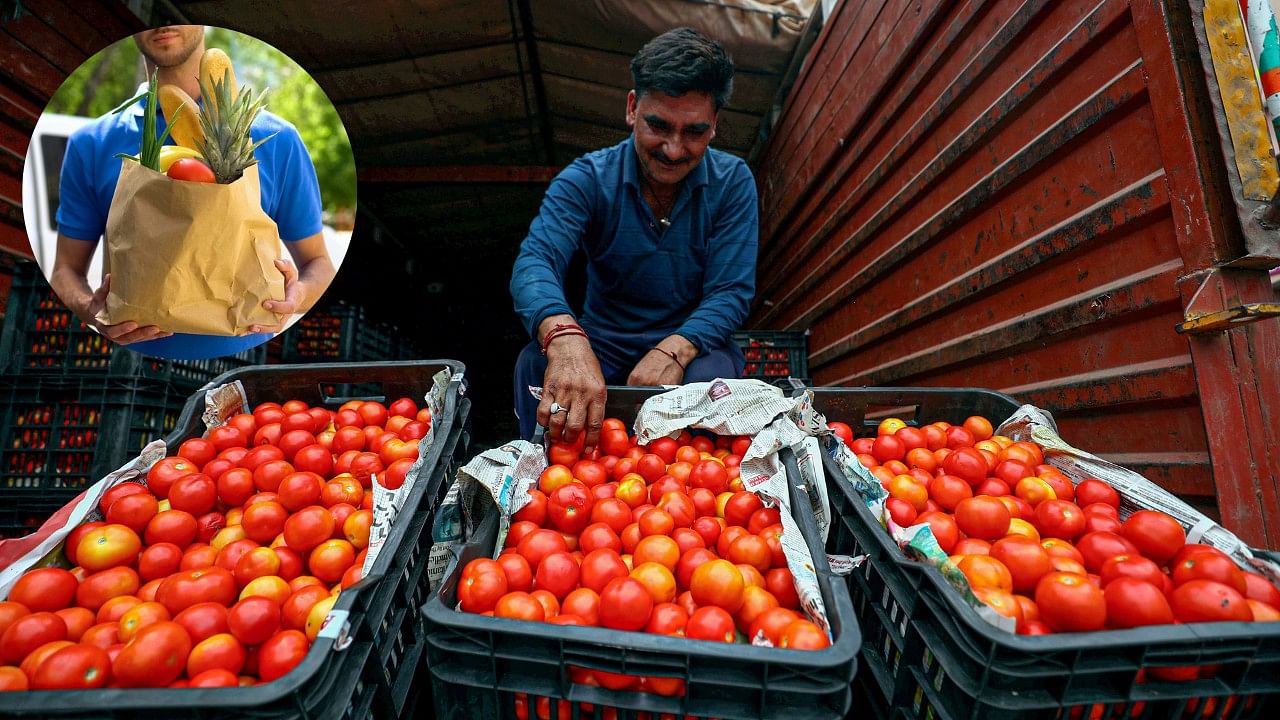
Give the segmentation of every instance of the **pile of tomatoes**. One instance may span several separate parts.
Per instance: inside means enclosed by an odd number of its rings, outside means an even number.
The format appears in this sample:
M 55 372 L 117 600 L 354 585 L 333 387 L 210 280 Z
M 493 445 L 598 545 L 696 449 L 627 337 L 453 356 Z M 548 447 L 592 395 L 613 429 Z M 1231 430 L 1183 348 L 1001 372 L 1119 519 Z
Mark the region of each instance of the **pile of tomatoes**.
M 126 482 L 107 490 L 99 505 L 105 519 L 80 525 L 69 533 L 63 546 L 70 568 L 46 567 L 24 573 L 0 607 L 0 690 L 239 686 L 275 680 L 301 662 L 342 589 L 360 580 L 373 520 L 371 478 L 392 489 L 399 487 L 431 422 L 430 413 L 405 397 L 390 404 L 354 401 L 335 412 L 296 401 L 264 403 L 197 438 L 183 441 L 176 455 L 162 459 L 149 469 L 146 484 Z
M 1121 521 L 1119 493 L 1109 485 L 1092 477 L 1075 485 L 1057 469 L 1044 463 L 1042 447 L 996 435 L 989 420 L 975 416 L 956 426 L 940 423 L 915 428 L 893 418 L 882 421 L 876 437 L 855 439 L 848 424 L 829 424 L 887 490 L 886 511 L 898 526 L 928 523 L 938 543 L 967 579 L 978 599 L 1014 621 L 1019 634 L 1036 635 L 1194 622 L 1280 620 L 1280 591 L 1261 575 L 1241 570 L 1227 555 L 1208 545 L 1189 543 L 1179 521 L 1161 511 L 1141 510 Z M 1196 676 L 1195 668 L 1153 669 L 1176 680 Z
M 594 626 L 728 643 L 762 636 L 775 646 L 794 649 L 820 649 L 830 645 L 825 631 L 801 615 L 799 598 L 783 553 L 779 509 L 765 506 L 758 495 L 743 490 L 738 466 L 751 438 L 693 436 L 688 431 L 638 447 L 620 419 L 606 419 L 599 448 L 584 456 L 580 446 L 557 442 L 549 448 L 550 465 L 542 473 L 527 505 L 516 512 L 503 550 L 495 559 L 479 558 L 464 566 L 457 588 L 462 611 L 551 624 Z M 572 668 L 574 682 L 670 695 L 683 694 L 682 679 L 646 678 Z

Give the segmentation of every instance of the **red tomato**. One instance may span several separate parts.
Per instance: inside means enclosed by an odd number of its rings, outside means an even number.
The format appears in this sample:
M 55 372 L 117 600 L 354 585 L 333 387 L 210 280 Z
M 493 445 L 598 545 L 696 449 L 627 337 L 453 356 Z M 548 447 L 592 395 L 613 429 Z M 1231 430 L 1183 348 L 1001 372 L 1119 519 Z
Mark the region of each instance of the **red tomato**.
M 384 426 L 388 418 L 388 409 L 379 402 L 368 401 L 360 405 L 357 411 L 366 426 Z
M 1082 510 L 1075 503 L 1065 500 L 1053 499 L 1041 502 L 1035 509 L 1034 519 L 1037 530 L 1046 538 L 1058 538 L 1070 541 L 1074 539 L 1084 532 L 1086 519 Z
M 89 645 L 73 645 L 59 649 L 51 654 L 40 663 L 31 679 L 30 687 L 34 690 L 84 690 L 105 687 L 110 678 L 111 660 L 103 649 Z
M 418 412 L 418 408 L 414 400 L 408 397 L 401 397 L 391 403 L 388 407 L 388 413 L 390 417 L 401 416 L 409 418 L 414 418 Z
M 1247 591 L 1248 587 L 1244 574 L 1232 560 L 1219 552 L 1195 552 L 1187 556 L 1171 568 L 1171 577 L 1175 585 L 1179 586 L 1190 581 L 1199 579 L 1215 581 L 1227 585 L 1243 596 Z
M 1084 565 L 1090 573 L 1098 573 L 1107 560 L 1118 555 L 1135 555 L 1139 552 L 1128 540 L 1117 534 L 1109 532 L 1091 532 L 1086 534 L 1075 544 L 1082 556 Z
M 200 159 L 192 157 L 186 157 L 174 161 L 169 167 L 166 174 L 170 178 L 178 181 L 207 183 L 212 184 L 216 183 L 216 177 L 208 165 Z
M 277 495 L 277 501 L 289 511 L 297 511 L 308 506 L 319 505 L 322 499 L 322 488 L 324 481 L 322 477 L 314 472 L 308 471 L 299 471 L 290 474 L 281 479 L 276 491 Z
M 508 593 L 500 598 L 494 609 L 494 616 L 540 622 L 544 621 L 546 617 L 546 611 L 543 604 L 529 593 L 514 591 Z
M 320 601 L 331 596 L 330 591 L 323 585 L 317 584 L 308 586 L 295 590 L 286 600 L 281 607 L 281 621 L 284 629 L 305 631 L 306 623 L 311 610 Z
M 621 552 L 622 544 L 618 535 L 606 524 L 602 522 L 596 522 L 586 527 L 579 536 L 579 549 L 585 554 L 599 548 L 609 548 L 617 552 Z
M 108 524 L 101 521 L 95 521 L 82 524 L 71 530 L 66 537 L 64 543 L 64 551 L 67 557 L 68 561 L 75 565 L 79 564 L 76 555 L 76 551 L 80 541 L 86 534 L 95 529 Z M 127 483 L 132 485 L 137 483 Z
M 533 571 L 524 557 L 515 552 L 503 552 L 496 560 L 506 578 L 508 591 L 517 591 L 528 592 L 533 589 Z
M 846 446 L 850 446 L 853 441 L 853 430 L 848 424 L 837 421 L 832 422 L 828 422 L 827 426 L 835 436 L 839 438 Z
M 1276 608 L 1280 608 L 1280 590 L 1261 575 L 1251 572 L 1245 572 L 1246 586 L 1245 597 L 1262 602 Z
M 600 595 L 606 586 L 611 580 L 628 577 L 629 569 L 616 550 L 601 548 L 590 552 L 583 558 L 580 568 L 580 582 L 582 586 L 590 589 Z
M 957 476 L 972 486 L 982 482 L 989 475 L 986 461 L 979 451 L 971 448 L 962 447 L 950 453 L 942 460 L 941 467 L 946 474 Z
M 184 441 L 179 447 L 177 456 L 188 459 L 198 467 L 202 467 L 215 459 L 217 455 L 217 448 L 209 440 L 202 438 L 191 438 Z
M 1092 478 L 1087 478 L 1076 486 L 1076 502 L 1082 507 L 1095 503 L 1104 503 L 1118 509 L 1120 502 L 1119 494 L 1114 488 L 1102 481 Z
M 568 547 L 564 537 L 556 531 L 544 529 L 539 529 L 531 532 L 520 540 L 517 546 L 517 550 L 529 563 L 531 567 L 536 568 L 545 556 L 555 552 L 568 552 Z
M 247 538 L 261 544 L 269 543 L 274 540 L 276 536 L 282 533 L 289 516 L 289 511 L 277 501 L 266 501 L 253 503 L 244 510 L 241 520 L 241 525 Z
M 311 550 L 308 560 L 308 567 L 312 575 L 328 583 L 338 582 L 349 567 L 355 563 L 355 549 L 350 542 L 340 539 L 327 540 Z
M 202 473 L 192 473 L 176 480 L 170 490 L 169 498 L 171 509 L 184 511 L 196 516 L 212 511 L 217 501 L 217 487 L 215 482 L 208 476 Z
M 570 592 L 578 587 L 580 568 L 578 562 L 567 552 L 548 553 L 537 566 L 534 584 L 535 589 L 546 590 L 555 596 L 557 600 L 562 600 Z
M 51 612 L 34 612 L 20 617 L 13 621 L 0 636 L 0 661 L 6 664 L 15 665 L 21 661 L 32 651 L 47 643 L 67 639 L 67 626 L 62 618 Z
M 508 581 L 502 565 L 495 561 L 487 558 L 479 558 L 470 562 L 464 567 L 462 575 L 457 587 L 458 598 L 464 612 L 482 613 L 493 609 L 499 599 L 508 593 Z
M 778 647 L 786 649 L 801 650 L 819 650 L 830 646 L 830 641 L 826 634 L 821 628 L 811 621 L 801 619 L 792 622 L 784 628 L 780 637 Z
M 79 582 L 74 575 L 62 568 L 49 567 L 30 570 L 19 578 L 10 590 L 9 600 L 23 605 L 31 612 L 52 612 L 69 607 L 74 599 Z
M 128 527 L 136 533 L 142 532 L 150 520 L 158 511 L 158 502 L 153 494 L 144 491 L 130 494 L 120 497 L 112 503 L 106 513 L 106 519 L 108 523 L 120 524 Z
M 1008 532 L 1011 516 L 1006 505 L 995 498 L 984 496 L 979 496 L 960 501 L 955 508 L 955 519 L 960 530 L 967 536 L 992 541 L 1003 537 Z
M 571 482 L 557 488 L 548 495 L 547 504 L 547 514 L 549 520 L 555 528 L 563 532 L 576 534 L 581 532 L 590 523 L 591 511 L 594 502 L 594 498 L 588 488 L 581 483 Z
M 86 577 L 76 588 L 76 603 L 80 606 L 96 611 L 113 598 L 134 595 L 140 586 L 139 576 L 132 568 L 122 566 L 105 570 Z
M 226 606 L 217 602 L 201 602 L 190 606 L 173 616 L 172 620 L 183 627 L 187 632 L 193 643 L 199 643 L 208 638 L 228 631 Z
M 383 487 L 391 490 L 395 490 L 402 487 L 409 471 L 415 463 L 415 458 L 402 458 L 396 460 L 388 465 L 384 471 L 379 477 L 379 482 Z
M 697 609 L 689 618 L 685 627 L 685 636 L 691 639 L 733 643 L 735 635 L 735 627 L 733 617 L 725 610 L 716 606 L 704 606 Z
M 263 682 L 268 682 L 283 676 L 299 664 L 305 656 L 309 645 L 306 635 L 297 630 L 283 630 L 264 642 L 258 652 L 258 673 Z
M 181 457 L 165 457 L 152 466 L 147 475 L 147 486 L 156 497 L 162 499 L 167 498 L 170 487 L 181 477 L 198 471 L 199 467 L 196 463 Z
M 281 619 L 281 608 L 279 604 L 265 597 L 248 597 L 234 604 L 228 612 L 227 621 L 230 634 L 246 646 L 251 646 L 263 643 L 280 629 Z
M 363 451 L 366 443 L 365 435 L 359 427 L 345 426 L 336 429 L 332 442 L 332 450 L 334 454 L 340 455 L 348 451 Z
M 1022 594 L 1029 594 L 1034 592 L 1040 579 L 1051 572 L 1053 568 L 1049 555 L 1039 543 L 1031 539 L 1013 536 L 996 541 L 991 547 L 990 556 L 1002 562 L 1009 570 L 1012 580 L 1013 591 Z
M 1119 628 L 1129 628 L 1148 625 L 1170 624 L 1174 623 L 1174 616 L 1165 594 L 1157 586 L 1134 577 L 1122 576 L 1115 578 L 1104 586 L 1104 595 L 1107 612 L 1107 622 L 1110 627 Z
M 938 511 L 930 511 L 919 515 L 915 522 L 927 522 L 930 526 L 935 539 L 944 553 L 950 553 L 959 539 L 959 529 L 955 520 L 951 515 Z
M 112 664 L 112 679 L 124 687 L 163 687 L 177 679 L 184 671 L 192 646 L 190 638 L 182 626 L 170 621 L 162 621 L 142 628 L 130 643 L 124 646 Z
M 1101 583 L 1104 589 L 1109 586 L 1111 582 L 1122 577 L 1127 577 L 1149 583 L 1158 588 L 1163 588 L 1165 575 L 1153 561 L 1139 555 L 1117 555 L 1106 560 L 1101 567 L 1099 574 Z
M 1103 629 L 1107 619 L 1105 598 L 1102 591 L 1090 582 L 1086 577 L 1069 573 L 1051 572 L 1040 579 L 1035 591 L 1035 600 L 1041 614 L 1042 621 L 1057 632 L 1077 632 Z
M 148 544 L 167 542 L 185 548 L 194 541 L 199 531 L 199 525 L 194 516 L 184 511 L 171 509 L 157 513 L 149 522 L 144 534 L 144 538 Z
M 297 471 L 311 472 L 323 477 L 327 477 L 332 474 L 334 457 L 329 450 L 318 444 L 312 444 L 299 449 L 293 457 L 293 465 Z
M 641 582 L 629 577 L 620 577 L 609 581 L 600 592 L 600 624 L 605 627 L 624 630 L 639 630 L 647 624 L 654 605 L 653 598 L 650 592 Z
M 165 606 L 171 614 L 175 615 L 196 604 L 208 602 L 214 602 L 229 606 L 236 600 L 237 590 L 233 574 L 224 568 L 214 567 L 177 573 L 166 578 L 161 584 L 156 594 L 156 600 Z
M 1203 622 L 1238 621 L 1248 622 L 1253 619 L 1252 613 L 1245 599 L 1235 588 L 1216 581 L 1204 579 L 1191 579 L 1178 585 L 1170 596 L 1170 605 L 1176 618 L 1182 623 Z
M 172 543 L 162 542 L 147 547 L 140 556 L 138 562 L 138 573 L 141 580 L 148 581 L 162 579 L 179 570 L 183 556 L 183 549 Z
M 1186 533 L 1179 522 L 1165 513 L 1147 510 L 1141 510 L 1133 514 L 1122 523 L 1121 534 L 1136 546 L 1140 553 L 1163 566 L 1186 542 Z

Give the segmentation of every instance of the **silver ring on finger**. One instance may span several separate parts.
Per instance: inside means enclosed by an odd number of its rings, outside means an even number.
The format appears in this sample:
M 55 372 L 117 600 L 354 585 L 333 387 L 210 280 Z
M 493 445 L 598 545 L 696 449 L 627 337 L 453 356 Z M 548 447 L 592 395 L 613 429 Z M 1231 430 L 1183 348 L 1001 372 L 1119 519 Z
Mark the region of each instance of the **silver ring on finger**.
M 557 402 L 553 402 L 550 407 L 549 411 L 552 415 L 560 412 L 567 412 L 569 408 L 562 406 Z

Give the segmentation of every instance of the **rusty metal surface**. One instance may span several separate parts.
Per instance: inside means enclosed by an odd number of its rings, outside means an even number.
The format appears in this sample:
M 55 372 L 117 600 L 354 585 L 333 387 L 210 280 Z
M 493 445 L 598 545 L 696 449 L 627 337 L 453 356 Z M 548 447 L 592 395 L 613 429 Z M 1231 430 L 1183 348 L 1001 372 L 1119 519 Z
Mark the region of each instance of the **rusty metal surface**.
M 1239 256 L 1243 243 L 1196 54 L 1190 19 L 1169 0 L 984 0 L 843 3 L 810 63 L 829 72 L 803 74 L 772 141 L 761 154 L 762 240 L 757 300 L 747 327 L 810 331 L 810 369 L 817 385 L 979 386 L 999 389 L 1054 411 L 1067 440 L 1144 473 L 1260 545 L 1280 547 L 1276 422 L 1280 409 L 1280 374 L 1275 371 L 1280 323 L 1264 322 L 1193 340 L 1176 332 L 1191 294 L 1184 278 Z M 1265 302 L 1262 271 L 1235 270 L 1220 301 Z M 889 52 L 907 53 L 910 62 L 881 69 L 868 62 Z M 858 68 L 832 78 L 831 68 Z

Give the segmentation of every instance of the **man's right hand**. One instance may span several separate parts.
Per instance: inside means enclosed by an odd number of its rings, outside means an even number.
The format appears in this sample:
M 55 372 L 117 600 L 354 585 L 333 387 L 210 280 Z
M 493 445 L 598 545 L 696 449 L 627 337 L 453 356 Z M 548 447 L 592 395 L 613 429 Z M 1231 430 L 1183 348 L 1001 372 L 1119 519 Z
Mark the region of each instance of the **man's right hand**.
M 606 385 L 598 362 L 586 337 L 579 335 L 556 336 L 547 348 L 547 369 L 544 375 L 542 398 L 537 410 L 537 422 L 547 428 L 552 441 L 575 442 L 585 429 L 585 449 L 595 448 L 604 417 L 606 398 Z M 553 403 L 564 409 L 551 413 Z M 545 327 L 550 328 L 551 324 L 543 322 Z
M 97 319 L 97 315 L 105 306 L 111 278 L 109 274 L 104 277 L 103 284 L 93 293 L 80 316 L 83 320 L 94 327 L 107 338 L 119 344 L 129 344 L 172 336 L 172 333 L 163 331 L 156 325 L 140 326 L 132 320 L 110 325 L 104 324 Z

